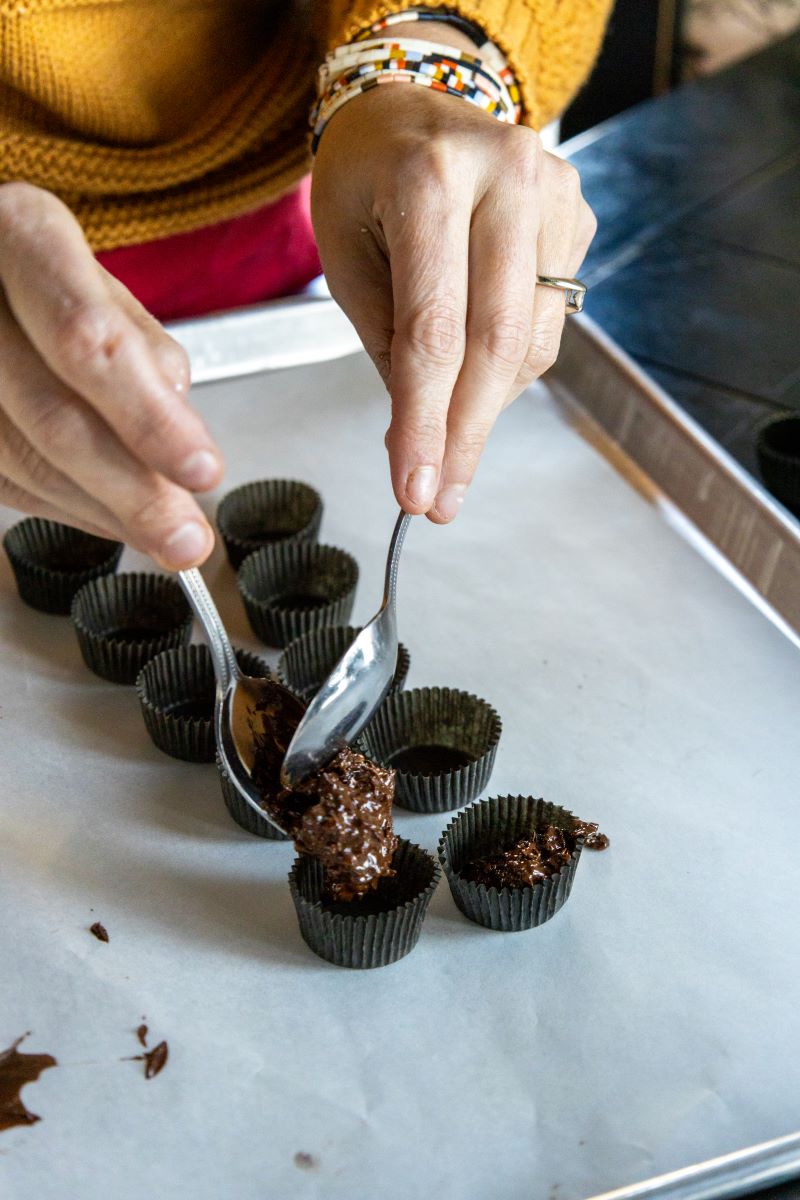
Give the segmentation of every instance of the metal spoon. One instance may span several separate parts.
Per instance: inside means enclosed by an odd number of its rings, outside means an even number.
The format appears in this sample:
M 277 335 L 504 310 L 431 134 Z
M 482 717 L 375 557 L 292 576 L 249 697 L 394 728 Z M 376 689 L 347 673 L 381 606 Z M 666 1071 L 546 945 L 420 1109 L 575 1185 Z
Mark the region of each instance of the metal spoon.
M 203 578 L 197 569 L 178 572 L 179 582 L 206 635 L 216 679 L 215 729 L 218 752 L 223 766 L 240 795 L 260 817 L 285 833 L 281 826 L 260 804 L 260 794 L 251 777 L 255 754 L 255 733 L 273 739 L 278 762 L 283 759 L 287 746 L 279 744 L 282 725 L 287 724 L 292 728 L 299 722 L 304 710 L 302 703 L 287 689 L 275 681 L 246 676 L 240 670 L 230 640 Z M 265 721 L 264 711 L 267 707 L 280 710 L 281 722 Z
M 363 629 L 325 681 L 308 707 L 293 736 L 283 762 L 281 780 L 285 787 L 293 787 L 314 770 L 322 766 L 359 735 L 388 693 L 396 668 L 398 649 L 396 609 L 396 586 L 399 557 L 411 515 L 401 512 L 395 525 L 388 552 L 383 602 L 377 613 Z

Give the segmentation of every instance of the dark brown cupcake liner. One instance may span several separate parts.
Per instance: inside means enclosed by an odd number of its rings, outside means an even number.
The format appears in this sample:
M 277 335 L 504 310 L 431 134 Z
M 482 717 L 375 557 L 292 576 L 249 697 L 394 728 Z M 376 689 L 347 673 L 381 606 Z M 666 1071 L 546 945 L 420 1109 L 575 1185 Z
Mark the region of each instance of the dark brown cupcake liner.
M 288 841 L 288 837 L 265 818 L 260 818 L 254 810 L 243 798 L 232 782 L 217 753 L 215 760 L 224 803 L 232 819 L 247 832 L 269 840 L 280 841 Z
M 492 772 L 502 728 L 500 717 L 488 702 L 466 692 L 448 688 L 433 687 L 413 689 L 389 695 L 361 735 L 364 752 L 381 765 L 394 767 L 397 771 L 395 800 L 398 805 L 415 812 L 432 813 L 457 809 L 474 800 L 487 786 Z
M 125 573 L 98 578 L 84 585 L 72 600 L 71 617 L 85 664 L 96 674 L 113 682 L 133 685 L 146 663 L 161 651 L 189 643 L 193 620 L 191 610 L 177 581 L 169 576 L 147 573 Z
M 280 656 L 277 667 L 279 681 L 308 703 L 361 631 L 361 627 L 343 626 L 329 626 L 309 633 L 291 642 Z M 401 643 L 398 650 L 397 665 L 390 692 L 402 690 L 410 667 L 410 655 L 408 649 Z
M 323 502 L 318 492 L 307 484 L 295 480 L 276 479 L 252 482 L 237 488 L 224 497 L 217 510 L 216 521 L 232 566 L 237 570 L 246 557 L 261 547 L 289 540 L 317 542 L 323 511 Z
M 757 455 L 760 469 L 764 482 L 773 495 L 796 515 L 800 517 L 800 413 L 784 413 L 771 419 L 760 427 L 757 439 Z
M 207 644 L 196 644 L 169 649 L 158 654 L 147 663 L 137 677 L 136 686 L 145 725 L 155 745 L 170 756 L 191 762 L 214 762 L 216 750 L 213 714 L 216 689 L 216 683 L 211 656 Z M 238 664 L 245 674 L 260 678 L 271 678 L 268 665 L 257 655 L 238 648 L 235 652 Z
M 85 583 L 115 571 L 124 547 L 122 543 L 98 537 L 66 525 L 33 516 L 20 521 L 6 532 L 3 544 L 12 566 L 20 598 L 28 605 L 40 611 L 61 615 L 69 615 L 73 597 Z
M 543 924 L 558 912 L 569 897 L 583 846 L 583 839 L 579 838 L 569 862 L 562 870 L 532 887 L 499 889 L 465 879 L 460 872 L 467 862 L 478 856 L 491 854 L 508 847 L 521 837 L 528 836 L 537 828 L 549 825 L 572 830 L 574 815 L 562 807 L 531 797 L 507 795 L 488 799 L 474 804 L 458 815 L 444 830 L 439 843 L 438 852 L 455 904 L 469 920 L 493 930 L 505 932 L 529 930 Z
M 441 875 L 439 867 L 432 855 L 415 844 L 400 838 L 392 861 L 397 875 L 381 880 L 376 889 L 363 898 L 345 903 L 329 903 L 322 899 L 325 885 L 323 868 L 317 859 L 304 855 L 296 859 L 288 877 L 302 936 L 314 954 L 336 965 L 357 969 L 369 969 L 388 965 L 407 955 L 417 943 L 429 903 Z
M 297 638 L 314 630 L 334 625 L 346 625 L 351 614 L 358 578 L 358 565 L 351 555 L 336 547 L 296 541 L 263 548 L 250 555 L 238 570 L 237 583 L 252 629 L 269 646 L 284 647 Z

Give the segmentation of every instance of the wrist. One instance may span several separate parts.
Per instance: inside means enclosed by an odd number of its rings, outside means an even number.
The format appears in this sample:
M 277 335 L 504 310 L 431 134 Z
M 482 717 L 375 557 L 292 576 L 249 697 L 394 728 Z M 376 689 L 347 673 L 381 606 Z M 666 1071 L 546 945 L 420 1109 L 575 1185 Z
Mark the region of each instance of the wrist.
M 449 46 L 460 51 L 476 54 L 477 50 L 475 42 L 459 28 L 445 21 L 409 21 L 391 25 L 389 32 L 391 37 L 399 39 L 408 38 Z

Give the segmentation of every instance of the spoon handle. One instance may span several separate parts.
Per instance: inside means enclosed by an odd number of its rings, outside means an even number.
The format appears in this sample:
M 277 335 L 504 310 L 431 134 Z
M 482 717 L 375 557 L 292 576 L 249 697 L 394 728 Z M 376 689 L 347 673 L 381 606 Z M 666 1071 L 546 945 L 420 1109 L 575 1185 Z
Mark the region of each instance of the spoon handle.
M 384 605 L 394 607 L 396 595 L 396 588 L 400 554 L 409 524 L 411 520 L 411 515 L 401 511 L 396 523 L 392 536 L 388 554 L 385 580 Z
M 201 574 L 197 568 L 178 572 L 179 582 L 196 616 L 203 627 L 208 643 L 218 687 L 225 693 L 233 680 L 239 673 L 234 651 L 215 604 Z

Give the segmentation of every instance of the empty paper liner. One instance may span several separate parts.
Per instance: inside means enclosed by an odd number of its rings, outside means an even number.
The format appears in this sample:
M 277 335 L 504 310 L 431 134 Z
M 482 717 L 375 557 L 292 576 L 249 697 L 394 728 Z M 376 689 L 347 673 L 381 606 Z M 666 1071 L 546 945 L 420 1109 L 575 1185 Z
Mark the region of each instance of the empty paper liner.
M 98 537 L 66 525 L 32 516 L 17 523 L 6 532 L 3 543 L 14 573 L 20 597 L 27 605 L 44 612 L 68 616 L 75 593 L 87 582 L 116 570 L 123 548 L 123 543 Z
M 216 521 L 232 565 L 236 570 L 248 555 L 259 548 L 288 540 L 315 542 L 318 536 L 323 512 L 323 502 L 318 492 L 305 483 L 291 480 L 277 479 L 257 481 L 240 486 L 226 495 L 218 507 Z
M 413 811 L 429 813 L 453 810 L 473 801 L 488 785 L 502 728 L 500 717 L 489 703 L 465 691 L 434 687 L 414 689 L 389 695 L 361 735 L 365 753 L 379 763 L 397 769 L 396 804 Z
M 358 567 L 351 555 L 335 547 L 295 541 L 282 543 L 256 551 L 244 561 L 237 575 L 237 582 L 252 629 L 260 639 L 270 646 L 284 647 L 297 638 L 314 630 L 333 625 L 346 625 L 352 610 L 358 578 Z
M 101 577 L 83 585 L 74 598 L 70 614 L 86 666 L 102 677 L 117 683 L 134 684 L 140 671 L 148 661 L 163 650 L 186 644 L 191 634 L 192 613 L 177 580 L 164 575 L 144 573 L 127 573 Z

